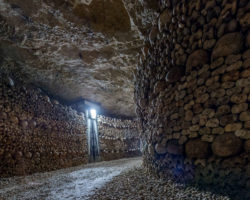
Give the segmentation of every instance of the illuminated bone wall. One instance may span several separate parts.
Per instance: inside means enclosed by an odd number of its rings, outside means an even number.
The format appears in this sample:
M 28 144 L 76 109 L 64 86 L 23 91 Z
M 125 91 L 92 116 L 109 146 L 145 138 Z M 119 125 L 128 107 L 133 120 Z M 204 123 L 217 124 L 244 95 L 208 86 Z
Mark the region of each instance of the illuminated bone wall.
M 4 75 L 1 74 L 0 91 L 0 176 L 24 175 L 39 172 L 57 169 L 87 163 L 88 159 L 86 135 L 86 124 L 81 115 L 78 115 L 76 111 L 67 106 L 62 105 L 57 101 L 50 98 L 39 89 L 33 88 L 28 88 Z
M 137 121 L 131 120 L 120 119 L 102 116 L 100 115 L 98 118 L 98 126 L 101 155 L 101 160 L 108 160 L 117 159 L 125 157 L 130 157 L 137 156 L 141 155 L 140 146 L 140 142 L 138 125 Z
M 164 0 L 159 2 L 160 15 L 155 22 L 146 39 L 137 73 L 135 84 L 135 97 L 137 104 L 137 113 L 139 117 L 142 131 L 144 148 L 144 163 L 150 171 L 162 177 L 171 177 L 176 181 L 187 182 L 225 192 L 238 199 L 250 199 L 250 111 L 249 107 L 250 93 L 250 2 L 246 0 L 196 0 L 188 1 Z

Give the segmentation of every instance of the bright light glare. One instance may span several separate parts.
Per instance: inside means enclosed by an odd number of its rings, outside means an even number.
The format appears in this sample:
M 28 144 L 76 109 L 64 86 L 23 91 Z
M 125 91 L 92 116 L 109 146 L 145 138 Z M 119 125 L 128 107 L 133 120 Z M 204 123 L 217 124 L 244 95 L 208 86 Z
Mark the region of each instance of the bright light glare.
M 96 119 L 97 114 L 95 109 L 90 109 L 90 115 L 92 119 Z

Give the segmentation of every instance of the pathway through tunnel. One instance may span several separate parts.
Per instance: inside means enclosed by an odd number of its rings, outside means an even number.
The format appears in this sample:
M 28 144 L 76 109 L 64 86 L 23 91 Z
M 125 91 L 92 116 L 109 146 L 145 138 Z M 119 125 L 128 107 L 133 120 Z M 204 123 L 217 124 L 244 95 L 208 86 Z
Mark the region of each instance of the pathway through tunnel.
M 100 189 L 104 185 L 108 183 L 113 177 L 118 175 L 133 168 L 141 165 L 141 158 L 131 158 L 129 159 L 123 159 L 106 162 L 100 162 L 86 165 L 63 169 L 55 171 L 43 173 L 37 173 L 29 176 L 15 177 L 3 179 L 0 180 L 0 199 L 9 200 L 15 199 L 18 200 L 39 200 L 46 199 L 50 200 L 77 199 L 92 199 L 90 196 L 94 194 L 94 189 Z
M 142 159 L 138 156 L 137 158 L 133 158 L 94 163 L 83 166 L 74 167 L 45 173 L 38 173 L 28 176 L 7 178 L 0 181 L 0 199 L 8 200 L 12 199 L 19 200 L 71 200 L 75 199 L 84 200 L 143 200 L 201 200 L 229 200 L 229 197 L 212 193 L 208 191 L 201 191 L 194 187 L 176 183 L 170 180 L 163 180 L 155 177 L 151 174 L 148 173 L 142 165 Z

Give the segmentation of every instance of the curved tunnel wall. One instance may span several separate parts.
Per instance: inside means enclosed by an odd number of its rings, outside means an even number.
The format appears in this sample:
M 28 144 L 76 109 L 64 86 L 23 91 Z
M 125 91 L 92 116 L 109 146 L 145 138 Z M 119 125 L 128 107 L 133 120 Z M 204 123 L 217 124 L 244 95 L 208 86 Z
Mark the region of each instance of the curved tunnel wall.
M 138 129 L 138 125 L 137 121 L 117 119 L 103 116 L 98 116 L 98 129 L 99 135 L 100 151 L 101 149 L 100 155 L 102 160 L 110 160 L 128 157 L 141 156 L 140 145 L 140 141 Z
M 74 166 L 88 162 L 87 140 L 86 135 L 86 124 L 81 115 L 69 107 L 62 105 L 57 101 L 50 98 L 39 89 L 25 87 L 21 83 L 15 82 L 4 74 L 0 74 L 1 81 L 0 84 L 0 176 L 4 177 L 16 175 L 23 175 Z
M 137 105 L 137 113 L 140 119 L 144 145 L 144 163 L 151 171 L 162 177 L 171 177 L 176 181 L 192 183 L 209 188 L 214 188 L 218 191 L 225 191 L 240 199 L 249 198 L 250 182 L 250 111 L 249 107 L 250 95 L 250 2 L 246 1 L 213 0 L 209 1 L 196 0 L 188 1 L 169 1 L 161 1 L 161 13 L 145 42 L 145 46 L 142 50 L 141 63 L 137 69 L 135 89 L 135 94 Z

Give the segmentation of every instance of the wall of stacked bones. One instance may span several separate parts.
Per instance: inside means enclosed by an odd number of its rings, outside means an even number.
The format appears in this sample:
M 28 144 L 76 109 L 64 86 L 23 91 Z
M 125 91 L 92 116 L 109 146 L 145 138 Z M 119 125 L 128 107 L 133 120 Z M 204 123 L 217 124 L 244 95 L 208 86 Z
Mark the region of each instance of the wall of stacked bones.
M 30 88 L 25 87 L 9 78 L 1 74 L 0 91 L 0 176 L 24 175 L 39 172 L 57 169 L 76 165 L 86 163 L 88 159 L 86 135 L 86 126 L 85 122 L 77 112 L 69 107 L 61 105 L 58 101 L 50 99 L 45 93 L 38 89 Z
M 63 105 L 49 97 L 42 90 L 29 86 L 24 86 L 20 83 L 15 81 L 6 75 L 0 73 L 0 153 L 0 177 L 7 177 L 17 175 L 26 175 L 31 173 L 48 171 L 88 163 L 87 139 L 86 134 L 87 129 L 85 119 L 80 113 L 68 106 Z M 113 159 L 130 156 L 132 155 L 128 152 L 133 152 L 133 144 L 126 144 L 131 138 L 130 127 L 132 131 L 132 135 L 138 133 L 133 129 L 137 126 L 131 121 L 116 120 L 111 118 L 99 117 L 101 134 L 101 149 L 104 154 L 104 161 L 108 156 L 108 159 Z M 116 138 L 122 138 L 122 143 Z M 106 121 L 101 124 L 102 119 Z M 123 152 L 118 153 L 122 148 Z M 108 129 L 104 124 L 108 124 Z M 120 147 L 119 145 L 125 145 Z
M 119 119 L 102 116 L 98 116 L 98 129 L 99 135 L 100 149 L 101 159 L 104 160 L 108 160 L 117 159 L 125 157 L 130 157 L 137 156 L 141 155 L 140 148 L 140 140 L 138 130 L 138 125 L 137 121 Z
M 249 199 L 250 183 L 250 111 L 249 107 L 250 95 L 250 0 L 195 0 L 189 1 L 183 0 L 179 1 L 161 0 L 160 5 L 161 14 L 155 22 L 145 41 L 145 46 L 142 50 L 141 61 L 137 69 L 135 94 L 137 102 L 137 113 L 140 118 L 140 125 L 142 129 L 144 148 L 144 163 L 150 171 L 161 177 L 171 177 L 176 181 L 196 184 L 202 187 L 220 192 L 225 191 L 236 199 Z

